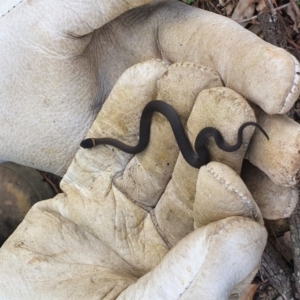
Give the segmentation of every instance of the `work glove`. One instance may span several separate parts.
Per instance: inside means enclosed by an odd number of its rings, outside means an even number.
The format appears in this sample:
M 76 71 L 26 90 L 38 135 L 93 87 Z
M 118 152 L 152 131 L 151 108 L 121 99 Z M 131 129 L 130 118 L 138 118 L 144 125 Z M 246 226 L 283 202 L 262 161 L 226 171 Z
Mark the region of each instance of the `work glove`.
M 66 171 L 89 128 L 116 81 L 125 70 L 134 64 L 156 57 L 168 62 L 192 61 L 216 70 L 225 84 L 261 107 L 267 114 L 257 113 L 262 117 L 260 122 L 268 123 L 278 136 L 277 142 L 273 145 L 274 138 L 268 144 L 268 154 L 261 155 L 259 149 L 254 157 L 248 157 L 256 166 L 258 158 L 264 166 L 263 173 L 247 179 L 251 192 L 256 192 L 259 199 L 266 199 L 260 206 L 272 210 L 264 216 L 272 219 L 290 215 L 299 194 L 294 188 L 298 171 L 299 161 L 297 138 L 299 134 L 298 125 L 286 117 L 269 115 L 286 113 L 299 95 L 299 62 L 284 50 L 271 46 L 229 19 L 198 9 L 192 8 L 177 1 L 154 1 L 147 5 L 145 1 L 128 1 L 122 4 L 117 1 L 103 2 L 62 3 L 39 1 L 2 0 L 0 6 L 0 88 L 1 115 L 0 120 L 0 159 L 11 161 L 51 172 L 62 176 Z M 270 204 L 268 199 L 274 199 L 274 195 L 284 200 L 279 211 L 276 206 Z M 255 145 L 267 144 L 265 139 L 256 141 Z M 285 146 L 278 149 L 278 142 Z M 271 125 L 277 120 L 277 126 Z M 255 169 L 254 174 L 261 172 Z M 271 175 L 273 181 L 268 180 Z M 278 126 L 282 132 L 277 131 Z
M 240 295 L 257 271 L 267 236 L 260 211 L 243 181 L 233 169 L 239 170 L 254 129 L 249 127 L 244 130 L 242 146 L 238 151 L 224 154 L 216 147 L 212 146 L 211 153 L 214 161 L 198 169 L 190 166 L 179 152 L 177 143 L 167 119 L 155 113 L 151 128 L 151 139 L 146 150 L 135 155 L 128 154 L 112 146 L 103 145 L 90 149 L 79 149 L 60 186 L 64 192 L 52 199 L 40 202 L 34 205 L 18 228 L 2 247 L 0 253 L 0 288 L 3 299 L 205 299 L 234 299 Z M 151 60 L 130 68 L 120 77 L 88 133 L 88 137 L 110 137 L 132 146 L 138 143 L 139 137 L 139 125 L 141 113 L 145 105 L 153 99 L 162 98 L 178 112 L 192 142 L 196 139 L 199 129 L 209 123 L 215 128 L 222 123 L 221 133 L 229 144 L 234 144 L 237 138 L 237 129 L 245 122 L 255 122 L 255 114 L 245 99 L 235 92 L 222 86 L 222 82 L 216 72 L 208 68 L 189 63 L 168 66 L 163 61 Z M 210 102 L 202 101 L 209 93 Z M 207 118 L 198 118 L 202 114 Z
M 0 99 L 1 107 L 0 130 L 0 159 L 14 162 L 60 175 L 64 175 L 96 116 L 117 80 L 126 69 L 135 64 L 158 57 L 168 63 L 179 62 L 192 62 L 209 67 L 217 71 L 226 87 L 231 88 L 259 106 L 268 114 L 282 114 L 289 110 L 299 95 L 299 65 L 297 60 L 282 49 L 272 46 L 246 30 L 230 19 L 186 5 L 177 1 L 153 1 L 147 5 L 148 0 L 110 1 L 72 1 L 22 0 L 0 0 Z
M 257 194 L 255 198 L 260 207 L 264 217 L 270 218 L 278 218 L 278 216 L 289 216 L 297 200 L 294 187 L 298 170 L 299 160 L 296 140 L 288 138 L 287 133 L 297 137 L 299 133 L 298 125 L 283 116 L 272 115 L 288 111 L 298 97 L 299 91 L 299 69 L 298 62 L 284 50 L 271 46 L 244 30 L 232 21 L 201 10 L 191 8 L 181 3 L 174 1 L 156 1 L 138 8 L 129 10 L 128 9 L 145 3 L 124 3 L 110 2 L 109 6 L 86 2 L 78 4 L 36 2 L 19 2 L 3 1 L 0 8 L 1 14 L 0 24 L 1 34 L 0 39 L 2 47 L 0 65 L 1 69 L 0 80 L 1 86 L 0 99 L 1 103 L 0 134 L 1 141 L 0 156 L 2 158 L 49 171 L 61 175 L 65 173 L 79 147 L 80 142 L 86 134 L 106 98 L 122 73 L 131 66 L 137 63 L 154 57 L 162 59 L 167 65 L 177 61 L 181 63 L 185 61 L 192 61 L 200 69 L 200 64 L 216 70 L 221 77 L 222 83 L 238 92 L 261 108 L 255 107 L 255 112 L 258 117 L 258 121 L 269 134 L 269 141 L 261 134 L 254 134 L 247 156 L 251 163 L 263 170 L 260 176 L 265 180 L 259 180 L 257 175 L 260 171 L 254 167 L 253 176 L 246 180 L 249 190 L 257 190 L 258 185 L 262 194 Z M 157 259 L 156 263 L 150 262 L 148 270 L 133 278 L 146 278 L 142 275 L 155 269 L 155 266 L 159 266 L 162 258 L 171 248 L 176 248 L 187 234 L 196 229 L 192 234 L 202 230 L 206 224 L 220 220 L 227 220 L 226 217 L 240 215 L 252 218 L 262 225 L 260 211 L 256 209 L 254 204 L 250 205 L 250 211 L 242 209 L 236 209 L 235 205 L 224 215 L 218 213 L 212 205 L 207 206 L 203 203 L 196 208 L 194 203 L 198 203 L 195 199 L 206 199 L 202 194 L 198 196 L 187 194 L 189 200 L 181 200 L 185 190 L 190 190 L 190 186 L 194 186 L 194 192 L 197 181 L 188 178 L 198 178 L 198 175 L 186 176 L 192 171 L 184 172 L 175 170 L 172 179 L 177 176 L 179 184 L 170 183 L 170 188 L 164 192 L 173 195 L 159 201 L 152 194 L 161 195 L 170 179 L 170 172 L 165 171 L 167 175 L 163 181 L 160 170 L 165 170 L 165 166 L 156 172 L 150 170 L 150 166 L 156 166 L 154 158 L 148 158 L 144 173 L 149 175 L 151 180 L 146 180 L 144 176 L 139 176 L 143 182 L 139 183 L 138 187 L 131 188 L 135 194 L 138 190 L 138 200 L 143 194 L 138 206 L 148 212 L 148 220 L 154 211 L 146 209 L 150 206 L 156 208 L 155 217 L 151 217 L 151 221 L 159 236 L 167 246 L 167 250 L 162 255 L 154 254 Z M 48 242 L 53 243 L 61 242 L 63 231 L 62 227 L 56 230 L 59 237 L 47 237 L 47 243 L 40 239 L 40 235 L 45 233 L 25 233 L 39 229 L 35 227 L 44 228 L 37 223 L 42 222 L 46 227 L 48 222 L 44 216 L 45 212 L 55 215 L 64 215 L 61 211 L 35 206 L 20 227 L 16 232 L 1 250 L 2 262 L 2 268 L 9 277 L 3 278 L 3 283 L 7 287 L 2 289 L 22 293 L 23 298 L 25 288 L 19 289 L 17 287 L 28 284 L 21 274 L 31 272 L 34 283 L 28 290 L 31 298 L 36 295 L 37 299 L 41 298 L 38 293 L 39 289 L 47 297 L 46 289 L 37 282 L 41 274 L 36 270 L 40 268 L 35 265 L 30 272 L 24 269 L 24 263 L 28 267 L 26 256 L 29 253 L 33 254 L 35 262 L 37 253 L 43 254 L 45 249 L 49 248 Z M 83 201 L 85 206 L 90 205 L 83 211 L 78 207 L 71 209 L 75 216 L 75 221 L 71 218 L 70 224 L 75 224 L 76 231 L 85 231 L 85 225 L 77 223 L 78 214 L 82 214 L 82 218 L 87 222 L 92 222 L 86 210 L 90 211 L 93 205 L 97 205 L 98 201 L 86 200 L 95 197 L 104 201 L 102 194 L 108 191 L 105 185 L 113 182 L 112 177 L 117 181 L 116 174 L 123 173 L 126 165 L 125 163 L 119 168 L 110 164 L 106 172 L 111 174 L 110 180 L 103 178 L 99 175 L 99 179 L 91 178 L 82 178 L 82 173 L 90 174 L 91 170 L 81 171 L 91 166 L 95 177 L 99 170 L 93 162 L 99 160 L 98 156 L 94 158 L 90 157 L 84 160 L 81 155 L 78 161 L 82 161 L 84 168 L 78 168 L 74 161 L 73 166 L 81 175 L 69 170 L 62 184 L 65 194 L 68 195 L 68 186 L 80 185 L 83 179 L 84 185 L 90 187 L 91 182 L 98 182 L 93 188 L 96 196 L 88 196 L 84 192 Z M 257 240 L 251 238 L 246 242 L 251 244 L 251 239 L 260 245 L 256 250 L 252 251 L 255 255 L 244 274 L 235 280 L 227 279 L 232 283 L 226 284 L 225 278 L 217 284 L 221 286 L 219 293 L 226 299 L 235 284 L 245 278 L 252 278 L 249 274 L 255 270 L 265 241 L 265 235 L 264 230 L 251 220 L 250 224 L 254 224 L 261 229 L 255 229 Z M 226 172 L 225 178 L 236 178 L 236 175 L 229 175 L 227 171 L 231 174 L 232 169 L 239 174 L 241 167 L 241 163 L 230 163 L 231 159 L 218 156 L 218 148 L 215 155 L 211 154 L 211 159 L 223 162 L 230 166 L 229 172 L 224 165 L 209 165 L 200 169 L 206 171 L 206 177 L 221 178 L 219 174 Z M 222 201 L 215 201 L 216 204 L 223 203 L 224 207 L 228 208 L 225 199 L 231 203 L 231 199 L 221 188 L 236 186 L 232 191 L 238 191 L 237 195 L 242 195 L 240 199 L 249 199 L 243 196 L 246 192 L 242 182 L 229 184 L 225 179 L 219 181 L 220 188 L 208 189 L 206 196 L 211 202 L 211 196 L 214 191 L 214 199 L 222 198 Z M 55 266 L 50 262 L 48 271 L 42 270 L 46 276 L 50 268 L 62 275 L 69 275 L 69 279 L 63 281 L 60 291 L 55 281 L 55 288 L 58 292 L 58 297 L 65 298 L 61 291 L 72 292 L 75 284 L 76 288 L 81 283 L 86 286 L 82 281 L 82 276 L 78 281 L 78 275 L 70 275 L 72 272 L 61 271 L 61 266 Z M 123 176 L 118 179 L 117 189 L 125 195 L 129 194 L 130 201 L 137 202 L 135 195 L 130 194 L 130 186 L 124 178 L 130 179 L 130 173 L 124 172 Z M 224 93 L 229 93 L 228 89 L 216 89 L 203 91 L 200 97 L 199 91 L 193 96 L 198 95 L 202 100 L 195 103 L 202 103 L 208 94 L 212 94 L 214 99 L 223 98 Z M 60 248 L 61 252 L 70 253 L 64 248 L 72 247 L 73 243 L 80 239 L 80 243 L 86 246 L 90 244 L 85 238 L 70 234 L 69 239 L 66 246 Z M 20 253 L 20 245 L 31 236 L 34 240 L 34 244 L 39 238 L 40 244 L 30 250 L 24 250 L 27 254 Z M 69 211 L 66 196 L 61 195 L 57 198 L 62 200 L 57 201 L 61 210 Z M 151 99 L 144 102 L 135 101 L 139 106 L 139 111 L 134 107 L 129 106 L 139 118 L 142 107 Z M 115 114 L 119 103 L 114 103 L 108 113 L 97 118 L 106 118 L 111 114 Z M 75 192 L 71 190 L 72 196 L 69 201 L 76 203 L 76 195 L 81 193 L 75 188 Z M 102 275 L 107 282 L 111 275 L 102 271 L 96 272 L 97 276 Z M 178 149 L 176 145 L 176 157 L 169 165 L 172 173 L 178 154 Z M 179 106 L 178 110 L 182 118 L 187 118 L 190 112 L 180 112 L 183 108 Z M 207 108 L 208 113 L 221 114 L 222 108 L 216 111 Z M 273 128 L 276 121 L 281 130 L 274 129 L 272 135 L 268 132 Z M 252 229 L 247 224 L 247 230 L 240 235 L 246 236 Z M 123 112 L 119 118 L 113 117 L 114 122 L 122 120 L 125 114 Z M 214 179 L 203 180 L 198 179 L 200 183 L 207 182 L 208 186 Z M 11 247 L 9 243 L 15 239 L 21 242 Z M 111 211 L 115 222 L 120 219 L 116 215 L 116 211 Z M 29 231 L 24 229 L 27 220 L 31 224 Z M 115 279 L 112 279 L 114 289 L 120 285 Z M 235 126 L 232 135 L 232 139 L 236 138 L 236 130 L 239 126 Z M 188 100 L 181 96 L 180 101 L 185 106 Z M 128 168 L 138 174 L 140 174 L 140 168 Z M 186 201 L 190 204 L 188 210 L 179 202 L 186 203 Z M 265 187 L 270 181 L 273 187 L 267 191 Z M 198 217 L 206 208 L 208 212 L 204 217 Z M 220 245 L 226 244 L 229 238 L 225 236 Z M 216 294 L 211 294 L 212 299 L 222 299 Z M 127 100 L 123 94 L 120 101 L 125 104 Z M 171 96 L 169 99 L 160 93 L 165 101 L 172 101 Z M 147 299 L 146 288 L 140 290 Z M 107 161 L 106 155 L 100 153 L 102 160 Z M 113 251 L 119 247 L 115 244 L 110 247 Z M 7 278 L 14 279 L 10 284 L 6 284 Z M 207 289 L 211 291 L 211 285 L 204 283 Z M 80 255 L 80 259 L 87 258 L 85 253 L 82 257 L 83 250 Z M 239 125 L 246 121 L 243 116 L 242 121 L 238 119 Z M 113 123 L 111 127 L 118 131 L 118 127 Z M 168 151 L 163 151 L 160 155 L 169 155 Z M 103 227 L 108 226 L 101 221 L 97 221 Z M 68 280 L 75 282 L 68 288 Z M 179 200 L 172 202 L 173 197 L 178 196 Z M 33 220 L 31 215 L 35 215 L 39 222 Z M 54 230 L 50 225 L 49 233 L 53 234 Z M 165 187 L 161 190 L 157 188 L 156 184 Z M 168 286 L 166 290 L 171 293 L 173 289 Z M 97 259 L 99 259 L 99 252 L 103 253 L 106 251 L 97 251 Z M 173 185 L 176 192 L 169 192 Z M 236 231 L 241 225 L 233 225 Z M 233 277 L 241 272 L 233 271 Z M 116 135 L 120 140 L 123 136 L 123 131 L 121 135 Z M 121 213 L 129 219 L 122 208 Z M 207 190 L 201 187 L 196 192 Z M 231 137 L 224 135 L 230 143 Z M 45 260 L 41 259 L 41 265 L 45 265 Z M 276 200 L 274 205 L 267 201 Z M 48 207 L 48 204 L 41 203 L 39 205 Z M 96 130 L 96 136 L 103 136 Z M 91 263 L 93 269 L 98 263 Z M 236 92 L 230 99 L 235 100 Z M 274 199 L 271 195 L 275 195 L 281 196 Z M 149 79 L 146 84 L 142 87 L 149 86 Z M 136 135 L 138 126 L 134 125 Z M 118 172 L 108 170 L 117 168 Z M 120 272 L 121 268 L 117 265 L 116 269 Z M 171 132 L 163 137 L 172 136 Z M 126 283 L 121 290 L 127 289 Z M 25 243 L 24 249 L 28 249 L 28 245 Z M 60 264 L 65 265 L 66 258 Z M 233 121 L 230 117 L 226 123 Z M 179 80 L 171 85 L 176 86 Z M 93 222 L 94 230 L 98 231 Z M 232 248 L 233 253 L 239 252 Z M 94 131 L 90 131 L 93 138 Z M 240 155 L 239 162 L 244 155 Z M 186 216 L 190 215 L 192 211 L 192 218 Z M 241 215 L 235 211 L 242 211 Z M 43 251 L 39 247 L 43 244 Z M 15 267 L 11 264 L 15 260 Z M 58 278 L 56 272 L 53 277 Z M 285 185 L 284 190 L 281 186 L 277 185 Z M 239 237 L 235 240 L 244 240 Z M 236 265 L 238 260 L 231 264 Z M 247 139 L 244 143 L 246 149 Z M 47 203 L 52 207 L 51 201 Z M 222 257 L 223 264 L 224 259 L 227 255 Z M 150 96 L 156 96 L 155 92 Z M 223 119 L 227 119 L 226 113 Z M 226 287 L 226 293 L 222 287 Z M 186 177 L 188 182 L 183 181 Z M 246 279 L 241 286 L 245 285 Z M 186 66 L 191 64 L 180 64 Z M 207 292 L 205 298 L 209 297 Z M 122 105 L 121 109 L 126 110 Z M 284 143 L 280 142 L 285 138 Z M 173 274 L 169 273 L 172 279 Z M 150 182 L 146 186 L 145 182 Z M 99 214 L 102 215 L 101 208 Z M 105 241 L 105 246 L 109 242 Z M 182 278 L 187 278 L 184 274 Z M 287 178 L 288 182 L 283 181 Z M 215 274 L 213 270 L 211 274 Z

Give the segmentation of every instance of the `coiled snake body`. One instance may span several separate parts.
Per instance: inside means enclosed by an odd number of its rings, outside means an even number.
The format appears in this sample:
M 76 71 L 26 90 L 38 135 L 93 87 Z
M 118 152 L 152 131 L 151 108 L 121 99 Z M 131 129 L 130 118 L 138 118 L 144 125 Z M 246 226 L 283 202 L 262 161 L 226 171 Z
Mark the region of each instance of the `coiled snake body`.
M 150 139 L 151 123 L 154 112 L 158 112 L 168 119 L 171 126 L 178 145 L 183 156 L 188 163 L 195 168 L 199 168 L 209 162 L 209 154 L 208 150 L 205 146 L 205 143 L 208 137 L 212 136 L 220 149 L 227 152 L 232 152 L 238 150 L 242 144 L 243 130 L 249 126 L 254 126 L 258 129 L 269 139 L 268 135 L 260 125 L 254 122 L 245 122 L 239 129 L 237 135 L 237 143 L 234 145 L 228 145 L 219 131 L 215 128 L 211 127 L 207 127 L 201 130 L 197 136 L 195 142 L 194 150 L 186 134 L 180 118 L 175 110 L 168 103 L 158 100 L 153 100 L 147 104 L 143 110 L 140 121 L 140 136 L 138 144 L 135 146 L 131 146 L 123 143 L 118 140 L 111 138 L 89 138 L 82 141 L 80 146 L 84 148 L 91 148 L 96 146 L 105 144 L 113 146 L 127 153 L 136 154 L 145 150 L 148 145 Z

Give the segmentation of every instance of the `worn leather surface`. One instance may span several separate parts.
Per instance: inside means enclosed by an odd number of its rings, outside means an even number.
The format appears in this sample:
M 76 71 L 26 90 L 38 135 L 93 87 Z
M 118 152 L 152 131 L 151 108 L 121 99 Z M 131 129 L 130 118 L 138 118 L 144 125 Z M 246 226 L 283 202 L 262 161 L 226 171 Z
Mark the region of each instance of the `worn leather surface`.
M 299 90 L 298 64 L 292 56 L 283 50 L 266 43 L 231 20 L 173 1 L 154 1 L 150 4 L 134 9 L 128 10 L 147 1 L 132 1 L 120 2 L 116 0 L 107 2 L 80 1 L 80 4 L 69 1 L 23 0 L 23 1 L 2 1 L 0 5 L 0 70 L 0 101 L 1 105 L 0 124 L 0 158 L 41 169 L 60 175 L 64 174 L 98 112 L 116 81 L 126 69 L 136 63 L 153 58 L 160 58 L 167 62 L 181 62 L 192 61 L 216 70 L 227 87 L 232 88 L 248 99 L 255 102 L 270 114 L 283 113 L 289 109 L 297 97 Z
M 187 78 L 197 69 L 205 75 L 208 85 L 216 95 L 230 94 L 219 88 L 219 83 L 235 90 L 225 102 L 222 113 L 227 110 L 225 132 L 230 140 L 237 124 L 254 116 L 248 105 L 228 105 L 230 99 L 243 104 L 246 98 L 260 106 L 266 113 L 266 119 L 278 119 L 284 131 L 269 131 L 271 141 L 279 141 L 282 135 L 289 127 L 281 114 L 289 110 L 299 93 L 299 63 L 285 51 L 269 45 L 230 20 L 174 1 L 155 1 L 142 7 L 134 8 L 147 2 L 64 1 L 28 0 L 24 1 L 1 1 L 0 9 L 0 157 L 65 176 L 62 182 L 63 193 L 50 200 L 38 203 L 31 209 L 23 222 L 0 250 L 0 290 L 6 299 L 140 299 L 148 299 L 154 295 L 156 299 L 195 299 L 196 295 L 206 299 L 228 299 L 233 288 L 238 295 L 256 271 L 266 240 L 266 232 L 262 225 L 262 215 L 244 183 L 232 169 L 219 163 L 210 164 L 199 173 L 186 167 L 162 118 L 156 117 L 156 141 L 151 140 L 148 150 L 133 158 L 129 155 L 105 146 L 89 150 L 77 149 L 83 137 L 111 136 L 132 144 L 137 141 L 139 117 L 145 103 L 158 96 L 174 99 L 182 117 L 187 122 L 189 134 L 193 135 L 199 126 L 195 108 L 188 102 L 201 99 L 197 85 Z M 254 140 L 247 157 L 261 157 L 257 167 L 266 166 L 264 156 L 274 152 L 278 142 L 269 144 L 258 142 Z M 235 157 L 226 158 L 226 162 L 239 173 L 245 149 Z M 266 169 L 278 177 L 282 169 L 275 170 L 270 163 Z M 287 172 L 295 177 L 296 164 L 291 164 Z M 246 149 L 252 133 L 249 129 L 244 144 Z M 214 152 L 214 160 L 223 160 L 219 153 Z M 297 136 L 299 127 L 292 127 L 293 134 Z M 175 74 L 179 70 L 172 83 L 166 80 Z M 297 144 L 290 147 L 292 153 L 296 153 Z M 140 64 L 134 64 L 154 58 L 161 58 Z M 287 192 L 284 203 L 290 203 Z M 174 61 L 178 65 L 169 68 Z
M 151 139 L 149 147 L 137 157 L 130 155 L 112 147 L 103 145 L 92 149 L 80 149 L 77 153 L 61 183 L 62 193 L 52 199 L 40 202 L 31 209 L 21 224 L 0 250 L 0 287 L 2 299 L 98 299 L 174 300 L 185 299 L 229 299 L 232 290 L 239 295 L 256 271 L 266 242 L 267 234 L 262 224 L 261 216 L 247 189 L 236 172 L 223 164 L 216 162 L 210 163 L 207 167 L 213 168 L 219 177 L 191 168 L 178 154 L 178 148 L 171 134 L 166 135 L 164 119 L 154 117 L 154 125 L 162 129 L 156 131 L 155 139 Z M 169 80 L 179 82 L 184 68 L 207 85 L 218 83 L 216 74 L 197 65 L 176 64 L 170 67 L 160 61 L 153 60 L 131 67 L 120 77 L 88 133 L 89 137 L 111 136 L 133 145 L 138 139 L 140 113 L 143 108 L 159 90 L 172 95 L 173 87 L 168 86 Z M 188 120 L 189 131 L 193 134 L 198 125 L 196 109 L 190 110 L 194 101 L 198 101 L 197 90 L 191 88 L 194 84 L 179 85 L 177 97 L 171 99 L 183 120 Z M 127 189 L 121 189 L 118 180 L 130 173 L 132 169 L 140 170 L 140 180 L 127 181 Z M 172 191 L 172 186 L 182 192 L 178 198 L 182 200 L 181 205 L 190 215 L 181 214 L 176 196 Z M 139 189 L 151 192 L 138 203 L 135 198 Z M 185 94 L 191 103 L 190 107 L 182 107 L 182 98 Z M 177 220 L 175 226 L 167 222 L 162 224 L 162 216 L 166 216 L 163 221 Z M 175 167 L 165 168 L 161 175 L 157 176 L 158 171 L 168 164 Z M 217 197 L 210 191 L 211 186 L 216 186 Z M 227 203 L 230 209 L 224 210 L 221 203 Z M 203 212 L 209 222 L 203 225 Z M 192 223 L 191 227 L 187 226 L 186 218 Z M 177 229 L 185 228 L 185 234 Z M 249 114 L 246 108 L 245 117 Z

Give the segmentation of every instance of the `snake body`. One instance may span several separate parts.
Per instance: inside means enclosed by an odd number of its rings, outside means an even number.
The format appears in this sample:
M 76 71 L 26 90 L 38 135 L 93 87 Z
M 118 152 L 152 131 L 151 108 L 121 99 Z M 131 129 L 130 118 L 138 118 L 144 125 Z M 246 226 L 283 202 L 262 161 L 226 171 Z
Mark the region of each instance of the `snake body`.
M 227 152 L 232 152 L 238 150 L 242 144 L 243 130 L 249 126 L 254 126 L 258 129 L 269 139 L 268 135 L 260 125 L 254 122 L 246 122 L 239 128 L 237 136 L 237 143 L 234 145 L 228 145 L 218 129 L 211 127 L 207 127 L 201 130 L 197 136 L 195 142 L 195 152 L 187 136 L 179 116 L 178 115 L 174 108 L 165 102 L 158 100 L 153 100 L 146 105 L 143 110 L 140 121 L 140 136 L 138 144 L 135 146 L 131 146 L 123 143 L 118 140 L 111 138 L 89 138 L 82 141 L 80 145 L 83 148 L 91 148 L 100 145 L 104 145 L 104 144 L 113 146 L 127 153 L 136 154 L 145 150 L 149 143 L 150 137 L 152 117 L 155 112 L 162 114 L 169 122 L 171 126 L 178 145 L 185 160 L 194 168 L 199 168 L 209 162 L 209 154 L 208 150 L 205 146 L 205 143 L 208 138 L 212 136 L 220 149 Z

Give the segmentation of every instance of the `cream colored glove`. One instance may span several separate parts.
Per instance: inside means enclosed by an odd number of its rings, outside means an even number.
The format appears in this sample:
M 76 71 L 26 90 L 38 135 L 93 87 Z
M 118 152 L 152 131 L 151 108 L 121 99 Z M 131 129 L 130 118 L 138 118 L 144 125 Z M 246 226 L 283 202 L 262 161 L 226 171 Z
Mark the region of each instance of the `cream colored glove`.
M 213 162 L 198 170 L 188 165 L 180 154 L 169 125 L 164 117 L 155 114 L 151 131 L 151 141 L 145 152 L 132 156 L 106 144 L 92 149 L 80 149 L 63 179 L 61 186 L 64 192 L 49 200 L 38 203 L 31 209 L 22 223 L 0 250 L 0 283 L 1 299 L 131 299 L 162 299 L 227 299 L 239 295 L 255 274 L 266 242 L 266 231 L 262 225 L 262 217 L 258 208 L 239 176 L 230 168 L 221 163 Z M 162 97 L 178 111 L 184 123 L 188 120 L 187 125 L 190 138 L 194 139 L 201 127 L 198 112 L 217 108 L 232 121 L 220 120 L 220 116 L 211 114 L 205 121 L 223 123 L 222 132 L 229 143 L 235 143 L 238 126 L 247 121 L 255 121 L 254 113 L 245 100 L 235 92 L 223 87 L 217 73 L 208 68 L 190 64 L 176 64 L 169 67 L 163 62 L 152 60 L 129 68 L 119 79 L 88 134 L 92 137 L 112 137 L 134 146 L 138 139 L 140 114 L 146 103 L 157 97 Z M 226 154 L 225 161 L 239 170 L 254 128 L 245 129 L 243 146 L 236 152 Z M 221 95 L 204 108 L 201 94 L 207 91 Z M 218 158 L 218 150 L 215 149 L 214 155 Z
M 283 113 L 289 110 L 299 93 L 299 63 L 285 51 L 266 43 L 231 20 L 184 4 L 177 1 L 153 1 L 147 5 L 133 9 L 150 1 L 146 0 L 74 1 L 20 0 L 0 0 L 0 7 L 0 142 L 0 159 L 8 160 L 60 175 L 64 175 L 88 130 L 115 83 L 122 73 L 132 65 L 153 58 L 160 58 L 167 62 L 181 62 L 192 61 L 216 70 L 227 87 L 231 88 L 260 106 L 269 114 Z
M 273 219 L 290 216 L 299 196 L 295 187 L 300 161 L 297 142 L 299 126 L 283 117 L 274 117 L 267 115 L 287 112 L 299 95 L 299 63 L 285 51 L 264 42 L 229 19 L 187 6 L 177 1 L 154 1 L 150 4 L 134 9 L 130 8 L 144 4 L 148 1 L 128 1 L 120 4 L 118 0 L 106 2 L 77 1 L 73 2 L 2 0 L 0 4 L 0 143 L 0 159 L 8 160 L 61 175 L 65 173 L 89 128 L 116 81 L 126 69 L 136 63 L 155 57 L 168 62 L 192 61 L 216 69 L 226 86 L 232 88 L 268 112 L 259 119 L 269 132 L 273 127 L 276 137 L 268 143 L 259 136 L 249 155 L 250 162 L 262 169 L 269 177 L 257 170 L 245 179 L 251 191 L 255 193 L 266 218 Z M 281 199 L 279 208 L 277 198 Z
M 79 151 L 62 184 L 64 194 L 34 207 L 19 228 L 0 251 L 0 287 L 4 299 L 28 298 L 45 299 L 108 298 L 124 297 L 140 299 L 172 299 L 184 298 L 227 299 L 235 284 L 242 282 L 233 293 L 239 294 L 257 267 L 266 237 L 261 214 L 248 191 L 233 169 L 238 173 L 252 132 L 250 127 L 245 134 L 245 143 L 240 152 L 225 156 L 212 146 L 213 159 L 228 164 L 231 168 L 213 162 L 199 172 L 187 166 L 179 155 L 170 131 L 163 131 L 167 124 L 152 130 L 154 138 L 146 151 L 130 160 L 130 156 L 109 147 Z M 265 216 L 272 218 L 289 214 L 296 202 L 294 186 L 299 164 L 297 142 L 291 142 L 286 153 L 281 140 L 288 132 L 297 138 L 300 126 L 284 121 L 285 117 L 267 115 L 287 112 L 299 94 L 299 63 L 286 52 L 262 41 L 230 20 L 184 5 L 176 1 L 159 1 L 121 14 L 130 8 L 144 3 L 120 3 L 115 0 L 108 3 L 92 2 L 1 1 L 0 6 L 0 88 L 0 157 L 62 175 L 65 173 L 101 106 L 122 73 L 133 64 L 155 57 L 163 59 L 165 63 L 190 61 L 214 68 L 222 78 L 222 82 L 261 107 L 266 113 L 257 112 L 260 121 L 270 136 L 270 144 L 257 132 L 247 154 L 250 161 L 264 171 L 275 183 L 287 186 L 279 203 L 273 195 L 278 195 L 278 189 L 265 190 L 270 180 L 264 173 L 265 182 L 257 181 L 257 172 L 249 179 L 255 192 L 259 185 L 261 193 L 256 195 L 255 201 L 267 200 L 259 204 Z M 158 96 L 172 104 L 186 122 L 198 94 L 188 125 L 192 140 L 199 130 L 209 124 L 219 125 L 228 142 L 234 142 L 237 127 L 247 120 L 256 120 L 253 113 L 237 93 L 221 87 L 220 79 L 211 71 L 214 84 L 196 84 L 189 101 L 186 96 L 190 87 L 186 81 L 180 85 L 189 88 L 180 94 L 176 88 L 181 83 L 177 76 L 165 95 L 161 79 L 156 90 L 157 80 L 167 69 L 159 63 L 149 75 L 145 70 L 129 77 L 129 90 L 121 79 L 90 132 L 90 136 L 112 136 L 134 144 L 137 140 L 137 125 L 142 107 L 149 101 Z M 189 82 L 194 78 L 193 65 L 179 65 L 189 71 L 183 77 Z M 205 100 L 210 95 L 216 108 L 205 105 Z M 277 119 L 282 129 L 271 131 Z M 227 99 L 224 105 L 218 106 L 219 99 Z M 293 155 L 288 164 L 279 162 L 288 161 L 289 154 Z M 215 114 L 218 120 L 210 120 L 210 116 Z M 224 119 L 225 123 L 218 124 L 219 119 Z M 133 126 L 129 131 L 123 125 Z M 201 77 L 207 78 L 207 72 Z

